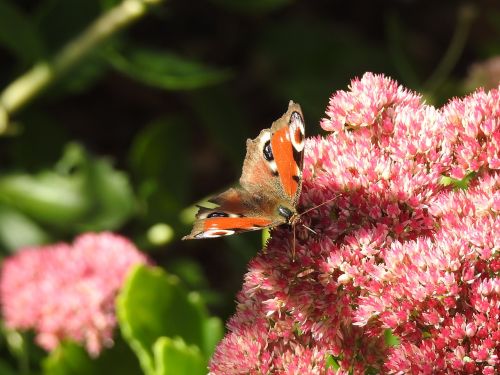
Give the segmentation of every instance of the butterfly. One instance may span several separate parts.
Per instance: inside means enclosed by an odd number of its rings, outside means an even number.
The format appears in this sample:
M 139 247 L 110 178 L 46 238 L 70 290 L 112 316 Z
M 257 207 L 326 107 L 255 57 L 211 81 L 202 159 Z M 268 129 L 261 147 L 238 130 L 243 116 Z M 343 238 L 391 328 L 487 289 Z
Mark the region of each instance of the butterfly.
M 286 224 L 293 226 L 301 219 L 296 209 L 302 188 L 302 173 L 305 139 L 305 126 L 302 111 L 300 105 L 290 100 L 286 113 L 273 123 L 270 128 L 262 130 L 256 139 L 247 139 L 247 151 L 240 180 L 240 187 L 230 189 L 208 200 L 217 206 L 212 208 L 200 206 L 191 233 L 182 239 L 195 239 L 214 238 Z

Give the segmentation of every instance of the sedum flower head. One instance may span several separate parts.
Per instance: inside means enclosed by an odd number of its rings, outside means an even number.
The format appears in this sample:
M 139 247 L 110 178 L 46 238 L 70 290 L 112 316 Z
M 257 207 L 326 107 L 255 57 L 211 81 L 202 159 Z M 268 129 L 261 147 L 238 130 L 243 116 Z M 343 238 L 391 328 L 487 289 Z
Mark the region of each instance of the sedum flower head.
M 12 329 L 34 329 L 37 343 L 48 351 L 53 350 L 63 339 L 69 339 L 83 344 L 91 355 L 98 355 L 104 346 L 112 345 L 113 330 L 116 324 L 114 300 L 130 267 L 136 264 L 147 262 L 145 256 L 126 238 L 110 233 L 90 233 L 79 236 L 72 244 L 58 244 L 24 249 L 4 261 L 1 272 L 0 287 L 1 307 L 6 326 Z
M 286 227 L 276 228 L 264 251 L 251 261 L 238 301 L 237 311 L 228 324 L 229 332 L 217 348 L 210 365 L 211 374 L 342 374 L 374 372 L 385 373 L 474 373 L 491 374 L 500 372 L 500 146 L 500 90 L 479 91 L 463 99 L 455 99 L 440 110 L 425 104 L 419 96 L 403 88 L 387 77 L 368 73 L 352 82 L 349 91 L 338 91 L 331 98 L 321 127 L 332 132 L 326 137 L 307 140 L 303 176 L 303 189 L 299 212 L 336 197 L 333 203 L 309 212 L 301 220 L 319 234 L 314 235 L 297 225 L 296 256 L 292 257 L 293 231 Z M 444 177 L 459 178 L 470 177 L 468 189 L 458 190 L 442 182 Z M 388 329 L 398 339 L 398 345 L 392 345 L 383 338 Z

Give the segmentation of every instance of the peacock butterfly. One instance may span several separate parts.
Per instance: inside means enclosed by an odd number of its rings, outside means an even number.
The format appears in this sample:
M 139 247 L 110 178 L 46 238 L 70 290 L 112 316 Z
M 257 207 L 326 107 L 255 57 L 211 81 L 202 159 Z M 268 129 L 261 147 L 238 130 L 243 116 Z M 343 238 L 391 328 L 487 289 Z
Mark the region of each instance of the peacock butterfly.
M 263 129 L 255 140 L 247 139 L 247 151 L 240 180 L 241 187 L 230 189 L 208 200 L 218 206 L 210 208 L 200 206 L 191 233 L 182 240 L 193 239 L 213 238 L 285 224 L 293 226 L 298 222 L 300 217 L 296 209 L 302 186 L 302 170 L 305 139 L 305 126 L 300 105 L 290 101 L 286 113 L 273 123 L 270 129 Z

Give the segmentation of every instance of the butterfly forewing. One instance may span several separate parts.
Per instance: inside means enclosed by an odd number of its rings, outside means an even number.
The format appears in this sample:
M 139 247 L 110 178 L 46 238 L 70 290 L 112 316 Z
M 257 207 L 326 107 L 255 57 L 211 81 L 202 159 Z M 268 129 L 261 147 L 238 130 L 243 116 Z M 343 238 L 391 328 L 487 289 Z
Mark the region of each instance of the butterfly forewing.
M 286 113 L 272 124 L 271 129 L 264 129 L 255 140 L 247 140 L 247 154 L 244 162 L 242 175 L 239 181 L 243 188 L 254 194 L 263 194 L 275 201 L 283 200 L 288 201 L 290 206 L 294 206 L 300 193 L 304 140 L 304 124 L 300 105 L 291 101 Z
M 272 150 L 274 155 L 281 187 L 292 202 L 296 203 L 297 199 L 300 194 L 302 174 L 302 170 L 304 143 L 304 125 L 300 108 L 296 103 L 290 106 L 285 118 L 279 120 L 286 120 L 287 124 L 276 122 L 271 129 L 272 134 L 271 141 Z

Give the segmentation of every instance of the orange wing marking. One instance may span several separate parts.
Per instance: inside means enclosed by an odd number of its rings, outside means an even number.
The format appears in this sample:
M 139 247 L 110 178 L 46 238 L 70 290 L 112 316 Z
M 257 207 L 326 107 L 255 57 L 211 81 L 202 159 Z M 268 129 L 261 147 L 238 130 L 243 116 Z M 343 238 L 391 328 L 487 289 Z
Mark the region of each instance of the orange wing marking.
M 293 157 L 292 144 L 289 135 L 288 127 L 283 127 L 275 132 L 272 136 L 271 145 L 273 153 L 279 174 L 279 175 L 284 191 L 292 198 L 294 197 L 298 187 L 297 169 L 298 167 Z
M 250 230 L 254 228 L 266 227 L 273 223 L 268 219 L 263 218 L 241 217 L 236 218 L 226 217 L 218 217 L 216 218 L 209 218 L 204 221 L 204 231 L 217 230 L 235 229 Z

